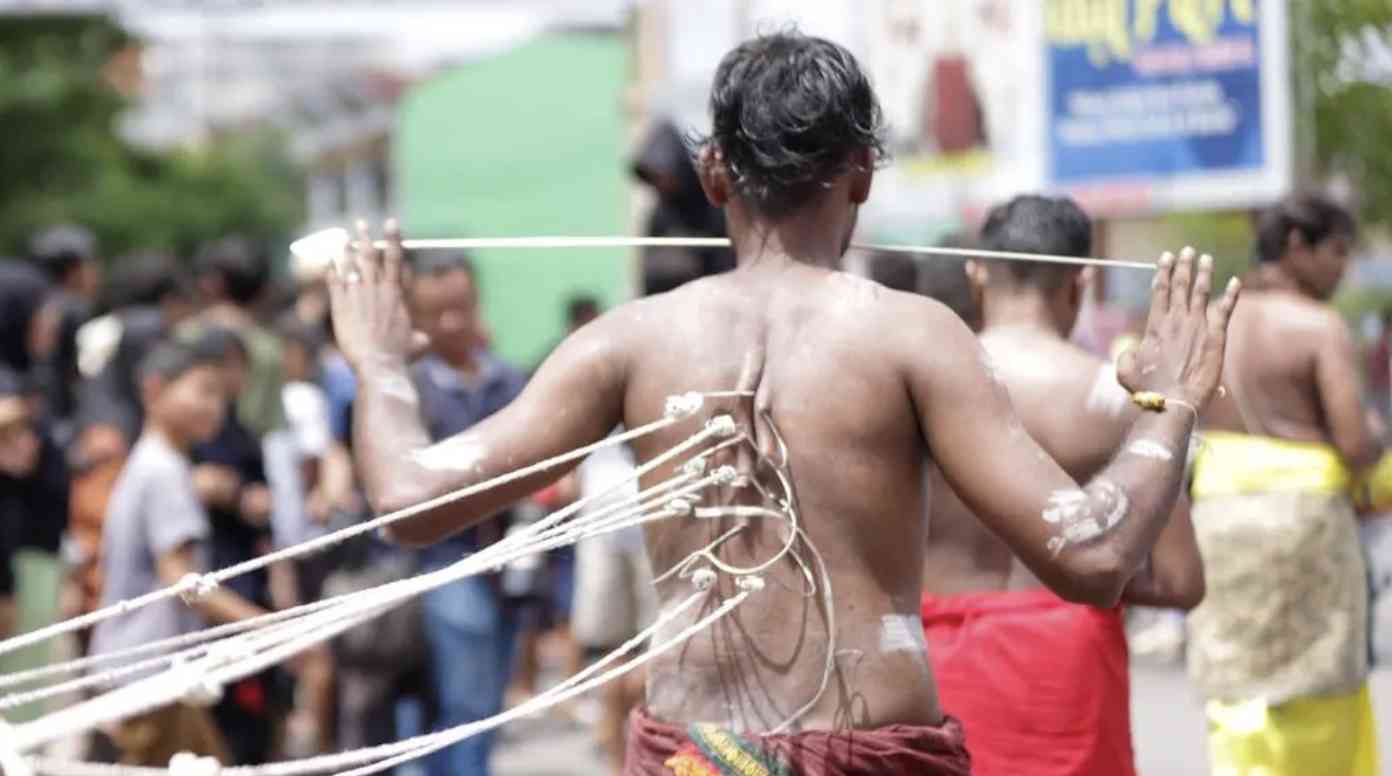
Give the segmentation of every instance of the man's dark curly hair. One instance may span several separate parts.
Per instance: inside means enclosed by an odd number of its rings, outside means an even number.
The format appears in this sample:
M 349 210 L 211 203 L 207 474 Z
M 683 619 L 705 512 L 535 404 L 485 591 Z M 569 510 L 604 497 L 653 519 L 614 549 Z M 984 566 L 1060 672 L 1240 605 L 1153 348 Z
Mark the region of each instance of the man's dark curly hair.
M 750 39 L 727 54 L 717 69 L 709 101 L 714 130 L 708 140 L 721 151 L 738 195 L 765 217 L 778 218 L 805 204 L 817 191 L 845 170 L 854 152 L 869 149 L 876 164 L 885 157 L 883 117 L 876 95 L 855 57 L 839 44 L 792 30 Z
M 1313 246 L 1332 236 L 1355 237 L 1357 230 L 1356 220 L 1349 211 L 1330 198 L 1314 192 L 1299 192 L 1285 197 L 1262 213 L 1258 226 L 1257 251 L 1260 262 L 1278 262 L 1285 256 L 1290 232 L 1297 231 L 1308 246 Z
M 993 207 L 981 229 L 979 239 L 982 248 L 993 251 L 1086 257 L 1091 255 L 1093 223 L 1086 213 L 1072 198 L 1034 195 L 1018 195 L 1007 202 Z M 1080 266 L 1035 262 L 995 261 L 989 277 L 995 282 L 1005 282 L 1051 292 L 1060 288 L 1082 270 Z

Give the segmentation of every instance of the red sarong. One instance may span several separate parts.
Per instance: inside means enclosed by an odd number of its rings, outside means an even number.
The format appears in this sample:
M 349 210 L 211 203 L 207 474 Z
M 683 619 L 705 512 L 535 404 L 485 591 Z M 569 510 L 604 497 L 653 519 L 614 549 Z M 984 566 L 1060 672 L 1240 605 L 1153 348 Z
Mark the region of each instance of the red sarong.
M 924 594 L 921 610 L 930 657 L 943 709 L 962 721 L 976 776 L 1005 776 L 1026 772 L 1034 776 L 1135 776 L 1129 708 L 1129 658 L 1120 609 L 1102 609 L 1065 602 L 1046 590 L 973 593 L 942 598 Z
M 972 773 L 971 760 L 963 744 L 961 724 L 950 718 L 938 727 L 894 725 L 872 730 L 813 731 L 784 735 L 738 735 L 711 725 L 676 726 L 658 722 L 639 707 L 630 717 L 624 776 L 894 776 L 899 773 L 920 776 L 968 776 Z

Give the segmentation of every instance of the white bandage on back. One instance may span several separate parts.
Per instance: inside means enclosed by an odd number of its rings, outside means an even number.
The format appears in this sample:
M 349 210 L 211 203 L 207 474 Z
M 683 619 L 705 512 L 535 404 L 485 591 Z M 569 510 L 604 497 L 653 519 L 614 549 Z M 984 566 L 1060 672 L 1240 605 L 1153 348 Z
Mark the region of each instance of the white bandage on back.
M 882 653 L 901 652 L 905 651 L 925 654 L 927 649 L 921 623 L 918 618 L 899 614 L 883 615 L 881 620 L 880 647 Z

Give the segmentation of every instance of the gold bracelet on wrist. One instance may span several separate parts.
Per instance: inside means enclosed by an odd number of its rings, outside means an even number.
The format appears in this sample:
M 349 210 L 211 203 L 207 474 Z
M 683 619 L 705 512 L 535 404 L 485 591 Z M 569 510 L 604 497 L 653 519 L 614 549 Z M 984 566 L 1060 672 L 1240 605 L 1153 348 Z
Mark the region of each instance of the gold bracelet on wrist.
M 1143 391 L 1132 394 L 1131 398 L 1134 404 L 1146 411 L 1163 412 L 1171 405 L 1178 406 L 1190 411 L 1197 421 L 1198 413 L 1197 408 L 1189 402 L 1166 396 L 1158 392 Z

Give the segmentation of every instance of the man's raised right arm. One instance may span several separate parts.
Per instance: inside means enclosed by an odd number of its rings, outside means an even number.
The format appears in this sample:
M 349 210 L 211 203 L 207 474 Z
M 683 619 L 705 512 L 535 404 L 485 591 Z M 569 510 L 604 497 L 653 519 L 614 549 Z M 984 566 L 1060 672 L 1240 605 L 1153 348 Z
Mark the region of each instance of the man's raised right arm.
M 1221 302 L 1209 309 L 1207 298 L 1212 275 L 1211 260 L 1201 261 L 1196 271 L 1193 253 L 1187 250 L 1177 262 L 1167 255 L 1158 264 L 1146 337 L 1119 369 L 1119 377 L 1129 391 L 1153 391 L 1173 400 L 1163 412 L 1144 413 L 1137 421 L 1112 461 L 1088 483 L 1079 485 L 1034 441 L 1018 420 L 1006 390 L 991 372 L 984 352 L 966 327 L 933 306 L 917 305 L 936 317 L 920 326 L 901 327 L 907 341 L 931 331 L 931 348 L 918 341 L 904 342 L 909 386 L 930 451 L 955 491 L 1043 582 L 1066 599 L 1104 606 L 1113 606 L 1132 577 L 1141 568 L 1167 522 L 1180 487 L 1188 441 L 1196 420 L 1193 409 L 1201 409 L 1215 390 L 1221 370 L 1226 327 L 1237 298 L 1237 285 L 1230 285 Z

